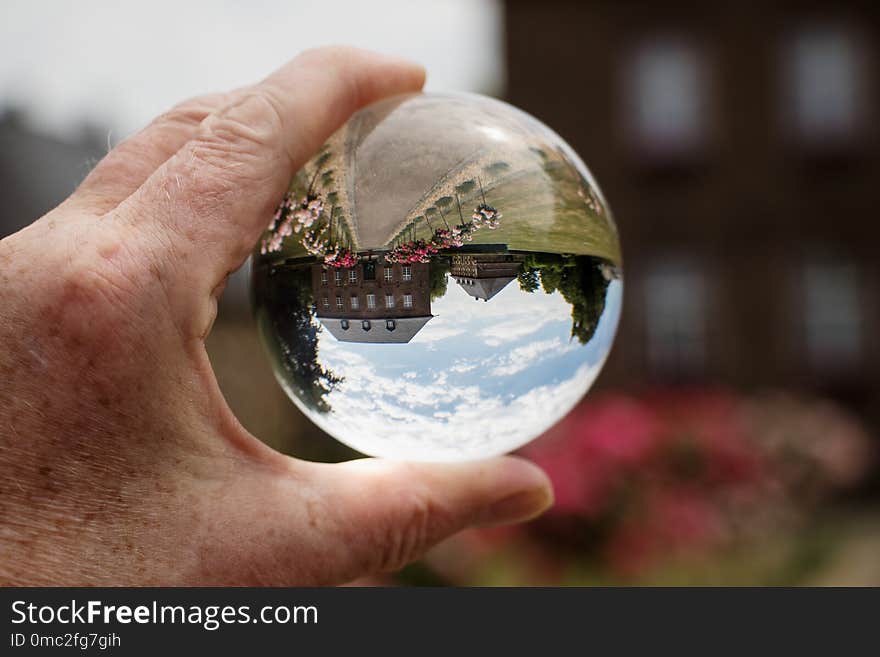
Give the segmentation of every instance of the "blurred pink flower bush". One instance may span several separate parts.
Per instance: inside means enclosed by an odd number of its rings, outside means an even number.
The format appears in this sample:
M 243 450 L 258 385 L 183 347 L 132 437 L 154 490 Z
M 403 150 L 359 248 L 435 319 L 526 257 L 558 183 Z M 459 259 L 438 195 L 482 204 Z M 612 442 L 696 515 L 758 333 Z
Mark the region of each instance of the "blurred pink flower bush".
M 469 533 L 458 548 L 452 547 L 458 565 L 450 578 L 467 578 L 466 566 L 515 544 L 519 555 L 541 572 L 543 581 L 568 567 L 572 560 L 589 560 L 594 567 L 619 579 L 633 579 L 668 560 L 705 554 L 785 528 L 793 528 L 822 500 L 861 481 L 871 464 L 871 441 L 860 423 L 831 403 L 774 395 L 745 398 L 722 392 L 683 391 L 654 393 L 637 398 L 611 394 L 585 402 L 540 439 L 523 450 L 523 454 L 545 468 L 554 483 L 557 505 L 541 519 L 523 527 Z M 444 560 L 441 549 L 439 560 L 442 571 Z

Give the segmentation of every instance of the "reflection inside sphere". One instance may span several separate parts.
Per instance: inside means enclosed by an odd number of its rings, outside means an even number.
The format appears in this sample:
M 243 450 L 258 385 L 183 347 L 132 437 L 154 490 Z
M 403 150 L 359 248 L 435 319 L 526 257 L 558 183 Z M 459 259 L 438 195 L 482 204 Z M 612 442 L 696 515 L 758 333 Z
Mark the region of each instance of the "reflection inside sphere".
M 477 96 L 414 95 L 385 101 L 357 113 L 296 176 L 262 239 L 253 262 L 252 283 L 257 323 L 279 381 L 298 406 L 330 435 L 367 454 L 414 460 L 459 460 L 505 453 L 536 437 L 573 407 L 594 381 L 610 349 L 619 316 L 622 292 L 621 260 L 616 230 L 604 201 L 584 165 L 561 139 L 533 118 L 505 104 Z

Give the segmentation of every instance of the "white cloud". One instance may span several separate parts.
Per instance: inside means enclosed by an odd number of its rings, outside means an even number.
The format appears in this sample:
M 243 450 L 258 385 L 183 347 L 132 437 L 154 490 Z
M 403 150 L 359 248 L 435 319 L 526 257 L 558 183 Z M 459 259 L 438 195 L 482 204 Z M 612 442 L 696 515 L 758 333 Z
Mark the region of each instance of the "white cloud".
M 446 318 L 435 317 L 418 333 L 413 338 L 411 342 L 416 344 L 423 343 L 435 343 L 446 339 L 463 335 L 465 332 L 464 328 L 454 326 L 450 320 L 444 321 Z
M 556 357 L 579 348 L 571 342 L 564 344 L 558 336 L 551 339 L 534 342 L 512 349 L 509 353 L 502 357 L 497 359 L 498 363 L 489 373 L 493 376 L 509 376 L 520 372 L 548 357 Z
M 378 373 L 376 365 L 363 356 L 348 349 L 343 342 L 322 340 L 320 344 L 320 352 L 323 363 L 332 370 L 343 375 L 346 379 L 339 389 L 339 393 L 334 393 L 333 404 L 337 404 L 336 400 L 343 392 L 345 397 L 363 395 L 370 399 L 365 400 L 371 410 L 381 408 L 387 398 L 398 399 L 400 404 L 415 408 L 435 408 L 462 400 L 477 392 L 476 386 L 445 386 L 445 373 L 437 377 L 434 382 L 427 384 L 416 382 L 413 377 L 393 376 L 384 376 Z
M 560 319 L 551 315 L 531 316 L 524 317 L 518 317 L 509 321 L 497 324 L 480 331 L 479 335 L 484 338 L 484 342 L 489 346 L 496 347 L 508 342 L 513 342 L 535 333 L 548 324 Z
M 449 368 L 449 372 L 460 374 L 469 372 L 474 370 L 478 367 L 478 363 L 466 361 L 460 360 L 456 360 L 454 364 Z
M 570 324 L 571 308 L 558 292 L 551 295 L 540 292 L 526 295 L 520 290 L 516 281 L 511 282 L 488 303 L 477 302 L 451 280 L 446 295 L 434 304 L 434 311 L 437 315 L 415 339 L 419 339 L 425 333 L 423 340 L 434 340 L 433 331 L 457 330 L 462 333 L 464 325 L 468 327 L 470 333 L 477 327 L 475 333 L 488 347 L 497 347 L 505 343 L 514 342 L 539 331 L 554 322 Z
M 457 405 L 452 411 L 437 411 L 425 414 L 413 408 L 404 390 L 397 388 L 399 395 L 358 395 L 343 391 L 334 397 L 333 404 L 341 410 L 324 415 L 308 413 L 320 426 L 362 451 L 402 459 L 456 460 L 485 457 L 511 451 L 540 434 L 572 408 L 591 385 L 602 365 L 585 363 L 568 379 L 559 383 L 538 386 L 506 403 L 499 396 L 483 397 L 476 386 L 467 392 L 467 403 Z

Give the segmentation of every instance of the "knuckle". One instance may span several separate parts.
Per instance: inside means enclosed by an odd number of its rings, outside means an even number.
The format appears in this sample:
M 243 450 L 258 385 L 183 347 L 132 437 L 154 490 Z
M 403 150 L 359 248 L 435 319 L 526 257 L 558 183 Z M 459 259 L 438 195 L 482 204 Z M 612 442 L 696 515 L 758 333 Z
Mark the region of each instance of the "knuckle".
M 442 536 L 451 524 L 447 515 L 425 494 L 411 493 L 399 506 L 400 510 L 389 518 L 380 536 L 380 545 L 377 552 L 378 562 L 376 570 L 384 572 L 398 570 L 419 557 L 431 546 L 438 536 Z
M 229 101 L 231 94 L 227 93 L 214 93 L 194 97 L 181 102 L 173 107 L 160 117 L 167 119 L 189 123 L 199 123 L 205 118 L 220 107 L 222 107 Z
M 235 153 L 252 154 L 275 148 L 282 126 L 282 116 L 280 102 L 268 88 L 255 87 L 240 93 L 234 101 L 218 111 L 210 114 L 201 122 L 202 128 L 197 140 L 208 147 L 209 153 L 220 151 L 226 156 Z
M 187 158 L 179 164 L 173 178 L 168 179 L 166 193 L 173 203 L 177 203 L 182 192 L 182 200 L 190 206 L 193 213 L 199 216 L 211 217 L 238 193 L 243 181 L 243 173 L 239 167 L 235 167 L 226 150 L 209 141 L 199 140 L 190 143 L 187 147 Z
M 62 306 L 77 312 L 91 313 L 100 312 L 102 319 L 114 316 L 110 311 L 122 309 L 130 304 L 140 285 L 133 274 L 129 254 L 123 245 L 115 238 L 104 238 L 92 248 L 83 249 L 70 263 L 61 278 Z
M 191 129 L 199 125 L 206 117 L 210 115 L 211 109 L 204 104 L 196 101 L 187 101 L 167 111 L 154 120 L 154 126 L 165 128 L 167 127 L 176 128 Z
M 179 335 L 180 327 L 173 324 L 167 280 L 168 269 L 145 249 L 145 240 L 138 237 L 134 243 L 112 228 L 93 238 L 68 259 L 66 264 L 58 268 L 51 291 L 44 299 L 36 315 L 46 327 L 45 332 L 72 362 L 82 364 L 95 377 L 99 365 L 106 375 L 114 378 L 123 377 L 131 370 L 133 353 L 144 355 L 156 348 L 163 336 L 174 338 Z M 188 319 L 198 319 L 195 314 Z
M 241 188 L 243 184 L 262 181 L 269 178 L 283 156 L 282 136 L 282 119 L 280 102 L 270 90 L 256 88 L 239 94 L 235 101 L 219 111 L 208 114 L 201 122 L 196 136 L 187 146 L 189 158 L 187 175 L 192 185 L 196 202 L 215 203 L 217 195 L 223 198 Z
M 56 335 L 63 339 L 68 352 L 83 351 L 110 353 L 119 342 L 118 338 L 124 333 L 134 295 L 133 288 L 128 279 L 113 268 L 100 263 L 89 263 L 79 259 L 63 270 L 57 277 L 54 293 L 46 295 L 43 314 L 51 335 Z

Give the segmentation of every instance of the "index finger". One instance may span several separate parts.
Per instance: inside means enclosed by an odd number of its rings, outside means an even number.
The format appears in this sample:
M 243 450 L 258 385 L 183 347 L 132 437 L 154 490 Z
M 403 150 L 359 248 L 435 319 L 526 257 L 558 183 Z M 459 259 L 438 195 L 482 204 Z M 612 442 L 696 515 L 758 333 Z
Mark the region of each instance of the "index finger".
M 174 272 L 186 271 L 187 289 L 207 299 L 223 278 L 242 263 L 261 234 L 294 173 L 354 111 L 384 97 L 419 90 L 425 81 L 423 68 L 396 58 L 351 48 L 321 48 L 300 55 L 260 83 L 236 93 L 229 103 L 204 118 L 196 135 L 152 175 L 114 213 L 122 220 L 141 225 L 146 223 L 161 234 L 163 243 L 176 245 Z M 182 268 L 180 258 L 188 260 Z

